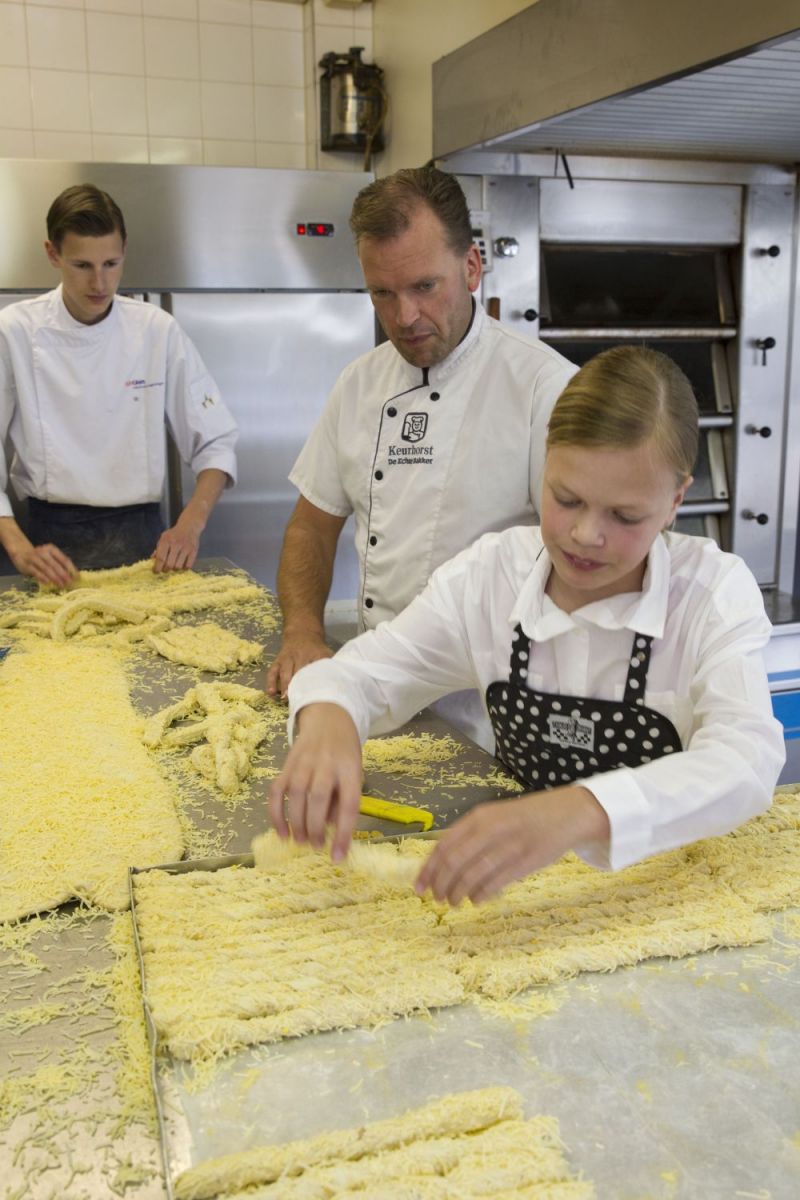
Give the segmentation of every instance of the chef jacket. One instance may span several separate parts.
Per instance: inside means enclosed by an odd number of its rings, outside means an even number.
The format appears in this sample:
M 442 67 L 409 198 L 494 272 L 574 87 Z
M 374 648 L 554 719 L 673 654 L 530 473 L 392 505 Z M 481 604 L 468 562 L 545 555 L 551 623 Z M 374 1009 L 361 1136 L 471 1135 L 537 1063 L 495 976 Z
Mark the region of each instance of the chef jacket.
M 683 750 L 633 768 L 624 767 L 581 779 L 609 815 L 611 843 L 578 848 L 587 862 L 616 868 L 703 837 L 723 834 L 768 806 L 785 756 L 781 725 L 773 717 L 762 651 L 771 633 L 758 587 L 746 564 L 708 539 L 671 533 L 658 536 L 649 553 L 642 590 L 592 602 L 567 615 L 544 592 L 552 566 L 538 528 L 516 528 L 486 536 L 435 572 L 426 590 L 399 617 L 349 642 L 334 658 L 306 666 L 291 680 L 289 729 L 299 708 L 319 700 L 340 705 L 350 713 L 362 739 L 399 727 L 417 710 L 444 693 L 469 686 L 485 691 L 490 682 L 508 677 L 511 642 L 517 623 L 532 642 L 526 683 L 534 690 L 618 700 L 623 698 L 634 632 L 653 637 L 644 703 L 668 717 L 679 733 Z
M 91 326 L 76 321 L 64 306 L 61 287 L 44 295 L 0 310 L 0 443 L 8 434 L 14 451 L 10 475 L 18 494 L 51 502 L 113 507 L 161 500 L 166 472 L 165 420 L 185 463 L 197 473 L 206 468 L 219 468 L 235 482 L 237 426 L 193 344 L 170 315 L 155 305 L 116 295 L 107 318 Z M 0 453 L 0 517 L 12 514 L 7 492 L 8 477 L 4 457 Z
M 532 522 L 540 498 L 547 425 L 552 407 L 576 368 L 555 351 L 493 321 L 477 303 L 472 324 L 464 340 L 440 363 L 425 370 L 407 363 L 390 342 L 382 345 L 351 363 L 340 376 L 320 417 L 288 477 L 310 503 L 335 516 L 355 515 L 355 537 L 360 567 L 359 626 L 368 629 L 400 612 L 424 587 L 433 569 L 486 532 Z

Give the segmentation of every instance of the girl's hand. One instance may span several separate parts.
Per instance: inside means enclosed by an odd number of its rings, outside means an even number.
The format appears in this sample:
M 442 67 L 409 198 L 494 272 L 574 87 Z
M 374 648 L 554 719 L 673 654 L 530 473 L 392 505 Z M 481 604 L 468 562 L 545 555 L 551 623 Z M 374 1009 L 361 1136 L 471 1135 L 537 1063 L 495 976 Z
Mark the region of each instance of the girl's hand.
M 346 855 L 358 817 L 361 792 L 362 770 L 361 747 L 356 727 L 347 711 L 334 703 L 314 703 L 300 710 L 295 739 L 282 770 L 270 787 L 269 805 L 272 824 L 281 838 L 291 835 L 300 844 L 308 842 L 317 850 L 324 846 L 327 826 L 332 823 L 335 828 L 332 852 L 333 861 L 341 861 Z
M 609 840 L 610 828 L 606 812 L 588 789 L 578 785 L 571 785 L 548 792 L 540 792 L 501 802 L 480 804 L 444 833 L 420 874 L 415 888 L 420 895 L 429 887 L 435 898 L 457 906 L 465 897 L 477 903 L 492 897 L 508 884 L 548 865 L 576 846 L 586 842 Z

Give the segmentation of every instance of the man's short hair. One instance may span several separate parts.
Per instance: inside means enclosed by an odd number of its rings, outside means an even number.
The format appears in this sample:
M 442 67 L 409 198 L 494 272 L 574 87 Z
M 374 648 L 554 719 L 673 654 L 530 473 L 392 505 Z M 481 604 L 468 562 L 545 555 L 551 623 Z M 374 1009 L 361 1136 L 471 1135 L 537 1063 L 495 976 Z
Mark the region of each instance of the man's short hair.
M 92 184 L 82 184 L 67 188 L 53 202 L 47 214 L 47 231 L 49 240 L 59 251 L 65 236 L 71 232 L 81 236 L 102 237 L 118 231 L 124 244 L 128 240 L 122 212 L 112 197 Z
M 456 253 L 466 253 L 472 243 L 472 228 L 466 199 L 456 177 L 428 164 L 422 167 L 402 169 L 374 181 L 359 192 L 353 206 L 350 223 L 357 245 L 364 236 L 382 240 L 396 237 L 408 230 L 413 216 L 420 205 L 427 205 L 441 222 L 445 230 L 449 246 Z

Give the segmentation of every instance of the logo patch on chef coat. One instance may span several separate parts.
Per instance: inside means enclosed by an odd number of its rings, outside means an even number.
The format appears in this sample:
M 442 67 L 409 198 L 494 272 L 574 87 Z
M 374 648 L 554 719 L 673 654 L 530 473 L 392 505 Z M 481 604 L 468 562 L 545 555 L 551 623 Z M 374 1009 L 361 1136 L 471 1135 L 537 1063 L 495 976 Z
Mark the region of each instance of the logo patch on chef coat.
M 427 429 L 428 417 L 428 413 L 420 413 L 410 412 L 404 418 L 401 436 L 404 441 L 415 443 L 419 442 L 425 435 Z
M 563 748 L 574 748 L 590 751 L 594 750 L 595 735 L 594 724 L 592 720 L 583 717 L 558 714 L 549 714 L 548 719 L 548 728 L 550 740 Z

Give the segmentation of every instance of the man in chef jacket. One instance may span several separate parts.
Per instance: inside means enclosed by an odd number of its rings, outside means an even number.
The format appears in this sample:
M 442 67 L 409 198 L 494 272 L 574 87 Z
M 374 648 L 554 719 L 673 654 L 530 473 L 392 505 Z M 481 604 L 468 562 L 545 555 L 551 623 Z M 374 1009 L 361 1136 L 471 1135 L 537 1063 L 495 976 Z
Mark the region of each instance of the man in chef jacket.
M 88 183 L 69 188 L 56 198 L 48 212 L 46 252 L 62 281 L 54 291 L 0 310 L 0 443 L 7 439 L 12 453 L 10 476 L 18 496 L 28 498 L 28 537 L 14 519 L 7 493 L 9 473 L 0 453 L 0 542 L 17 571 L 41 582 L 65 586 L 80 568 L 113 567 L 152 556 L 155 571 L 192 567 L 197 556 L 200 536 L 222 491 L 236 481 L 236 424 L 192 343 L 171 316 L 155 305 L 117 296 L 126 252 L 125 218 L 111 196 Z M 159 512 L 166 474 L 165 421 L 182 457 L 196 474 L 195 491 L 173 526 L 165 531 Z
M 283 696 L 294 673 L 304 665 L 331 654 L 324 640 L 323 616 L 339 534 L 347 517 L 354 512 L 360 572 L 358 612 L 362 631 L 398 614 L 422 589 L 434 569 L 485 532 L 533 522 L 538 509 L 548 419 L 556 399 L 576 368 L 555 351 L 490 319 L 474 295 L 481 281 L 481 257 L 474 244 L 466 199 L 456 179 L 430 166 L 400 171 L 369 184 L 357 197 L 350 218 L 365 281 L 388 341 L 350 364 L 339 378 L 289 477 L 301 493 L 286 530 L 278 575 L 278 593 L 284 620 L 282 647 L 268 674 L 268 690 Z M 462 693 L 441 703 L 443 713 L 488 750 L 493 750 L 493 737 L 478 693 Z

